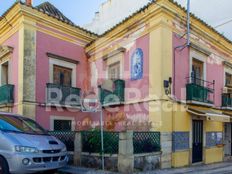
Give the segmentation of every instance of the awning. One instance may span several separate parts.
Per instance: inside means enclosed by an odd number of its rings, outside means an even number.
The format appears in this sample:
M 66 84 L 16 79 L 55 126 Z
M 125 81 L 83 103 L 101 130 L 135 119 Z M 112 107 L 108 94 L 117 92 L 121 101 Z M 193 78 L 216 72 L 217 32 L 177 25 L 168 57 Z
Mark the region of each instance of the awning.
M 187 110 L 187 112 L 188 112 L 195 115 L 205 117 L 207 121 L 208 120 L 211 121 L 226 122 L 230 122 L 230 119 L 231 117 L 222 113 L 218 111 L 210 110 L 211 109 L 206 110 L 198 109 L 189 107 Z
M 230 119 L 232 123 L 232 111 L 223 111 L 223 114 L 230 116 Z

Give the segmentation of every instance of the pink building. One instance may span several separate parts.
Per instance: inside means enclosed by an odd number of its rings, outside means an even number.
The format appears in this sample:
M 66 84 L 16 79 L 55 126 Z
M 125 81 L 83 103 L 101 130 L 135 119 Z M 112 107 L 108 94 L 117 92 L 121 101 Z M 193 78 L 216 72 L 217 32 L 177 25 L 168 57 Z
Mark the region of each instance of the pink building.
M 39 122 L 45 128 L 51 130 L 79 130 L 99 127 L 99 117 L 100 113 L 87 113 L 81 112 L 81 104 L 80 97 L 92 88 L 98 96 L 104 97 L 98 91 L 97 86 L 102 85 L 106 79 L 123 79 L 112 84 L 112 91 L 115 86 L 123 89 L 112 96 L 113 100 L 118 100 L 113 105 L 118 107 L 113 112 L 106 110 L 104 111 L 105 121 L 109 122 L 107 129 L 114 130 L 118 130 L 125 129 L 126 125 L 115 125 L 126 120 L 130 122 L 134 121 L 138 122 L 142 121 L 148 123 L 148 105 L 147 101 L 149 93 L 149 68 L 144 68 L 141 73 L 137 75 L 142 77 L 130 77 L 130 57 L 140 56 L 141 67 L 148 67 L 149 61 L 149 34 L 135 40 L 134 44 L 128 49 L 120 49 L 114 53 L 126 59 L 122 64 L 117 62 L 118 58 L 109 59 L 106 55 L 105 61 L 97 61 L 95 66 L 97 71 L 98 77 L 94 85 L 94 75 L 92 71 L 93 64 L 89 62 L 85 48 L 89 43 L 95 40 L 98 36 L 77 26 L 62 14 L 58 9 L 48 2 L 43 3 L 35 8 L 20 2 L 13 5 L 10 10 L 3 14 L 3 18 L 11 15 L 10 11 L 15 15 L 20 12 L 23 11 L 19 19 L 27 15 L 30 17 L 18 21 L 23 27 L 20 28 L 17 24 L 12 25 L 14 32 L 10 33 L 8 38 L 3 38 L 1 44 L 1 50 L 4 54 L 2 59 L 1 68 L 1 90 L 5 94 L 0 97 L 1 101 L 1 110 L 5 111 L 18 113 L 32 118 Z M 112 71 L 116 71 L 114 75 L 109 73 L 108 65 L 114 60 Z M 135 94 L 125 89 L 143 89 Z M 133 104 L 135 100 L 144 101 L 137 103 Z
M 56 130 L 69 130 L 82 129 L 76 125 L 77 122 L 83 120 L 88 114 L 80 112 L 80 100 L 78 96 L 89 88 L 89 69 L 88 62 L 84 48 L 86 45 L 97 37 L 96 35 L 79 27 L 74 24 L 57 9 L 52 4 L 46 2 L 36 7 L 21 3 L 15 3 L 10 10 L 5 13 L 1 21 L 1 26 L 5 26 L 9 28 L 3 31 L 1 30 L 1 34 L 6 36 L 1 38 L 1 80 L 0 95 L 1 111 L 13 112 L 28 116 L 36 120 L 47 129 Z M 12 24 L 11 29 L 6 25 L 3 19 L 11 15 L 14 15 L 16 22 Z M 73 94 L 73 98 L 65 102 L 67 96 Z M 54 92 L 54 90 L 59 90 L 59 96 Z M 70 104 L 71 100 L 75 101 Z M 66 106 L 68 102 L 69 107 Z M 27 18 L 23 17 L 30 16 Z
M 99 127 L 99 113 L 82 112 L 80 98 L 91 92 L 100 98 L 104 113 L 105 129 L 113 131 L 126 130 L 135 130 L 156 131 L 160 132 L 162 154 L 161 160 L 162 168 L 187 166 L 198 162 L 209 163 L 218 162 L 232 156 L 231 143 L 232 138 L 231 131 L 232 127 L 230 120 L 232 113 L 232 43 L 224 37 L 195 16 L 191 16 L 191 32 L 190 36 L 191 44 L 186 47 L 185 24 L 179 16 L 185 16 L 185 10 L 171 0 L 167 1 L 157 0 L 160 4 L 151 2 L 136 13 L 100 36 L 85 30 L 75 25 L 50 3 L 46 2 L 36 7 L 18 2 L 13 5 L 0 19 L 0 110 L 17 113 L 33 118 L 46 128 L 52 130 L 85 130 Z

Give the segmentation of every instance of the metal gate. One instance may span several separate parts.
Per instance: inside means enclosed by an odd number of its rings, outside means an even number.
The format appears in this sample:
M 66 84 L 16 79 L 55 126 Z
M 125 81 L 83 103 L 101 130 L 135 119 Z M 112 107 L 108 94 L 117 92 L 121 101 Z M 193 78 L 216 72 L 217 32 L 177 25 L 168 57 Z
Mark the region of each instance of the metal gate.
M 192 123 L 193 128 L 192 135 L 193 133 L 192 140 L 192 163 L 202 162 L 203 158 L 203 121 L 201 120 L 193 120 L 193 125 Z

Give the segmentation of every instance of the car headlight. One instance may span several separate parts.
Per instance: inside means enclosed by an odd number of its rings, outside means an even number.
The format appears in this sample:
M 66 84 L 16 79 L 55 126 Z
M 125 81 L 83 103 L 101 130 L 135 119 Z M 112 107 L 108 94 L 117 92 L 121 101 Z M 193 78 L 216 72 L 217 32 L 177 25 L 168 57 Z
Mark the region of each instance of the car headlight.
M 34 147 L 20 146 L 15 146 L 15 150 L 16 152 L 31 153 L 37 153 L 40 151 L 38 149 Z
M 67 148 L 65 146 L 63 149 L 62 147 L 62 152 L 67 152 Z

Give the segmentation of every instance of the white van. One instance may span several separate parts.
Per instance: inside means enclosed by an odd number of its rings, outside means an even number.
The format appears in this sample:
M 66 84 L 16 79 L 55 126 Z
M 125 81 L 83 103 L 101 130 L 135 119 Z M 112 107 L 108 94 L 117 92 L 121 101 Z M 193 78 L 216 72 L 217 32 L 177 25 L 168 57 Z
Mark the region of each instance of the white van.
M 66 147 L 63 143 L 54 137 L 49 135 L 43 128 L 34 121 L 28 118 L 13 114 L 0 112 L 0 174 L 10 174 L 8 173 L 16 174 L 24 174 L 51 170 L 55 170 L 64 166 L 67 165 L 68 159 Z

